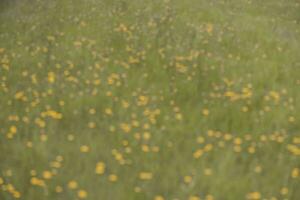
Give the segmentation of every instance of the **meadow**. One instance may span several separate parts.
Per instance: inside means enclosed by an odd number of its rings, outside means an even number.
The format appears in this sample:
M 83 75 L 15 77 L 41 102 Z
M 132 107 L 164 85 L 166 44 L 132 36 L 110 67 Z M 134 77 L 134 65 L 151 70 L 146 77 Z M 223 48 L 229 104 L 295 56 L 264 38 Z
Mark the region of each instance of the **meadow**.
M 300 2 L 296 0 L 209 0 L 84 0 L 1 0 L 0 5 L 0 200 L 183 200 L 300 200 Z

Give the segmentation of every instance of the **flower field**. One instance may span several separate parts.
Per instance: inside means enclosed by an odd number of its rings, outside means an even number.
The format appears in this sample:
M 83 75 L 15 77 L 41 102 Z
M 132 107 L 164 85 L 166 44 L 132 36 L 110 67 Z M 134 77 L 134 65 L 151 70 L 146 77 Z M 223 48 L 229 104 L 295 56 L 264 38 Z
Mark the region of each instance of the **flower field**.
M 300 200 L 300 2 L 296 0 L 239 0 L 196 0 L 84 0 L 12 0 L 2 0 L 0 4 L 0 200 L 183 200 Z

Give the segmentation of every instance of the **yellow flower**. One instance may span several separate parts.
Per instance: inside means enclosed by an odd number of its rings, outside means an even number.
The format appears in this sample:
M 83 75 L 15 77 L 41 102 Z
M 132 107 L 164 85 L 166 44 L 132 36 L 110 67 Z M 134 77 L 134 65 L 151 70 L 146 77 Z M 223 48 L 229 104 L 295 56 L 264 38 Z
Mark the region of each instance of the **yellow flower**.
M 213 30 L 213 25 L 209 23 L 207 24 L 206 25 L 206 29 L 207 33 L 209 33 L 210 34 Z
M 55 39 L 55 37 L 53 36 L 47 36 L 48 41 L 54 41 Z
M 207 194 L 205 200 L 214 200 L 214 197 L 212 195 L 208 194 L 208 196 Z
M 152 151 L 156 153 L 159 152 L 160 148 L 157 146 L 153 146 L 152 149 Z
M 48 111 L 42 113 L 42 116 L 48 116 L 53 118 L 54 119 L 62 119 L 62 114 L 52 110 L 48 110 Z
M 238 153 L 242 151 L 242 147 L 239 145 L 235 145 L 234 147 L 234 151 Z
M 62 106 L 66 105 L 65 104 L 65 103 L 62 99 L 60 102 L 59 100 L 59 105 Z
M 43 178 L 46 179 L 51 179 L 53 175 L 50 171 L 44 171 L 43 174 Z
M 203 108 L 202 113 L 204 116 L 208 116 L 210 112 L 208 109 L 204 109 Z
M 145 152 L 149 152 L 150 150 L 149 146 L 147 145 L 142 145 L 142 151 Z
M 75 181 L 73 180 L 68 183 L 68 188 L 72 189 L 76 189 L 78 187 L 78 183 Z
M 88 127 L 92 129 L 96 127 L 96 124 L 93 122 L 89 122 L 88 125 Z
M 107 115 L 112 115 L 113 113 L 111 108 L 107 108 L 106 107 L 105 112 Z
M 139 96 L 138 99 L 137 105 L 140 106 L 144 106 L 148 104 L 149 98 L 146 96 Z
M 300 137 L 294 137 L 293 139 L 293 143 L 296 144 L 300 144 Z
M 24 97 L 24 92 L 22 91 L 18 92 L 15 94 L 15 99 L 20 100 L 18 99 L 23 99 Z
M 192 181 L 192 177 L 190 176 L 184 176 L 184 182 L 187 183 L 191 183 Z
M 89 146 L 85 145 L 83 145 L 80 147 L 80 151 L 84 153 L 86 153 L 90 151 L 90 150 Z
M 21 193 L 17 191 L 12 191 L 12 193 L 14 197 L 15 198 L 19 199 L 21 197 Z
M 51 167 L 56 168 L 60 168 L 61 167 L 61 163 L 56 161 L 52 162 L 50 164 Z
M 55 73 L 53 72 L 49 72 L 48 75 L 48 82 L 50 83 L 54 83 L 55 81 Z
M 193 196 L 195 195 L 191 196 L 190 196 L 188 200 L 199 200 L 201 199 L 197 196 Z
M 259 166 L 256 166 L 254 170 L 256 173 L 260 173 L 262 171 L 262 167 L 258 165 Z
M 158 195 L 154 197 L 154 200 L 164 200 L 164 197 L 160 195 Z
M 199 149 L 195 151 L 193 155 L 193 157 L 197 159 L 201 157 L 203 154 L 203 150 L 201 149 Z
M 131 125 L 126 123 L 122 123 L 121 125 L 121 129 L 126 133 L 129 133 L 131 129 Z
M 104 173 L 105 171 L 105 167 L 106 169 L 105 163 L 101 162 L 98 162 L 96 166 L 95 172 L 96 174 L 100 174 L 100 175 Z
M 187 72 L 188 68 L 187 66 L 178 62 L 176 62 L 175 65 L 177 71 L 181 73 L 183 73 Z
M 92 115 L 96 113 L 96 110 L 92 108 L 93 109 L 89 109 L 89 114 L 93 114 Z
M 148 132 L 144 132 L 143 137 L 145 140 L 149 140 L 151 138 L 151 134 Z
M 84 199 L 87 198 L 87 194 L 88 195 L 86 191 L 81 189 L 81 191 L 80 189 L 77 193 L 77 195 L 80 199 Z
M 294 168 L 292 171 L 291 176 L 294 178 L 298 178 L 300 176 L 300 172 L 299 168 Z
M 296 155 L 300 155 L 300 148 L 299 148 L 295 145 L 288 144 L 287 147 L 287 148 L 292 154 Z
M 128 108 L 129 107 L 129 103 L 127 101 L 123 100 L 122 101 L 122 107 L 124 108 Z
M 32 148 L 33 147 L 33 143 L 30 141 L 28 141 L 27 140 L 26 145 L 28 148 Z
M 11 126 L 8 133 L 6 135 L 8 139 L 12 139 L 17 132 L 17 127 L 15 126 Z
M 148 180 L 152 179 L 153 176 L 151 172 L 142 172 L 139 174 L 139 178 L 142 180 Z
M 17 127 L 15 126 L 11 126 L 10 128 L 10 132 L 14 134 L 17 132 Z
M 57 193 L 61 193 L 63 190 L 64 189 L 60 186 L 56 186 L 55 189 L 55 190 Z
M 57 156 L 56 157 L 56 161 L 61 162 L 64 160 L 63 156 L 59 155 Z
M 207 152 L 211 151 L 213 149 L 213 145 L 209 143 L 210 144 L 206 144 L 204 147 L 204 151 Z
M 287 195 L 288 193 L 288 188 L 284 187 L 280 190 L 280 193 L 283 195 Z
M 40 140 L 43 142 L 47 141 L 48 138 L 47 135 L 43 134 L 40 136 Z
M 248 152 L 252 154 L 255 153 L 255 147 L 252 146 L 248 148 Z
M 197 139 L 197 143 L 201 144 L 205 142 L 205 138 L 201 136 L 200 135 Z
M 73 43 L 76 48 L 78 48 L 82 46 L 82 43 L 79 41 L 76 41 L 74 42 Z
M 233 142 L 234 142 L 234 144 L 238 145 L 242 144 L 242 139 L 238 137 L 239 138 L 235 138 Z
M 113 174 L 110 174 L 108 178 L 109 180 L 109 181 L 113 182 L 117 181 L 118 178 L 117 175 Z
M 292 123 L 295 122 L 295 117 L 291 116 L 288 118 L 288 121 Z
M 243 112 L 248 112 L 248 110 L 249 110 L 247 106 L 243 106 L 242 109 Z
M 227 132 L 224 136 L 224 139 L 227 141 L 232 139 L 232 135 L 228 133 Z
M 204 174 L 208 176 L 212 175 L 212 170 L 210 168 L 206 168 L 204 171 Z
M 175 118 L 180 121 L 182 120 L 182 114 L 178 113 L 176 113 Z
M 73 134 L 69 134 L 67 137 L 68 141 L 73 141 L 75 137 L 74 136 Z
M 41 186 L 41 187 L 45 186 L 45 185 L 44 181 L 35 177 L 32 177 L 30 181 L 32 185 L 34 185 Z
M 246 197 L 247 199 L 252 200 L 257 200 L 261 199 L 261 194 L 258 192 L 250 192 L 252 193 L 248 193 Z
M 141 188 L 137 186 L 134 188 L 135 193 L 136 192 L 137 193 L 141 192 Z
M 44 128 L 46 126 L 46 122 L 43 120 L 39 118 L 37 118 L 36 117 L 35 122 L 40 128 Z

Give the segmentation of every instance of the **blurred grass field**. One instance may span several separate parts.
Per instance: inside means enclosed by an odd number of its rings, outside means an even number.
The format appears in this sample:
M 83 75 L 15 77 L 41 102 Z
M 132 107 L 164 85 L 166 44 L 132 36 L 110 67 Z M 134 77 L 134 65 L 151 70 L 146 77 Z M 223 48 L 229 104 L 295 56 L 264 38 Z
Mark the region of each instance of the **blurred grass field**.
M 20 199 L 25 200 L 208 200 L 300 200 L 300 2 L 296 0 L 225 0 L 216 1 L 192 0 L 181 1 L 177 0 L 127 0 L 54 0 L 48 1 L 38 0 L 0 1 L 0 200 Z

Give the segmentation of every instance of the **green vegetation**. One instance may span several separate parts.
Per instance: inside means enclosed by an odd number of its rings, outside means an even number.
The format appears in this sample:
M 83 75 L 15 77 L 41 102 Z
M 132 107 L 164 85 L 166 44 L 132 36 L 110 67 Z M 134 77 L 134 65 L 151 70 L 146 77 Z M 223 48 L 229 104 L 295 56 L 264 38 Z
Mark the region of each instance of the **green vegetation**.
M 74 200 L 78 199 L 105 200 L 238 200 L 246 199 L 285 200 L 300 200 L 300 4 L 298 0 L 267 0 L 263 1 L 240 0 L 217 1 L 191 0 L 187 1 L 173 0 L 156 1 L 150 0 L 88 0 L 84 1 L 53 0 L 49 1 L 35 0 L 9 1 L 0 1 L 0 200 L 20 199 L 25 200 Z

